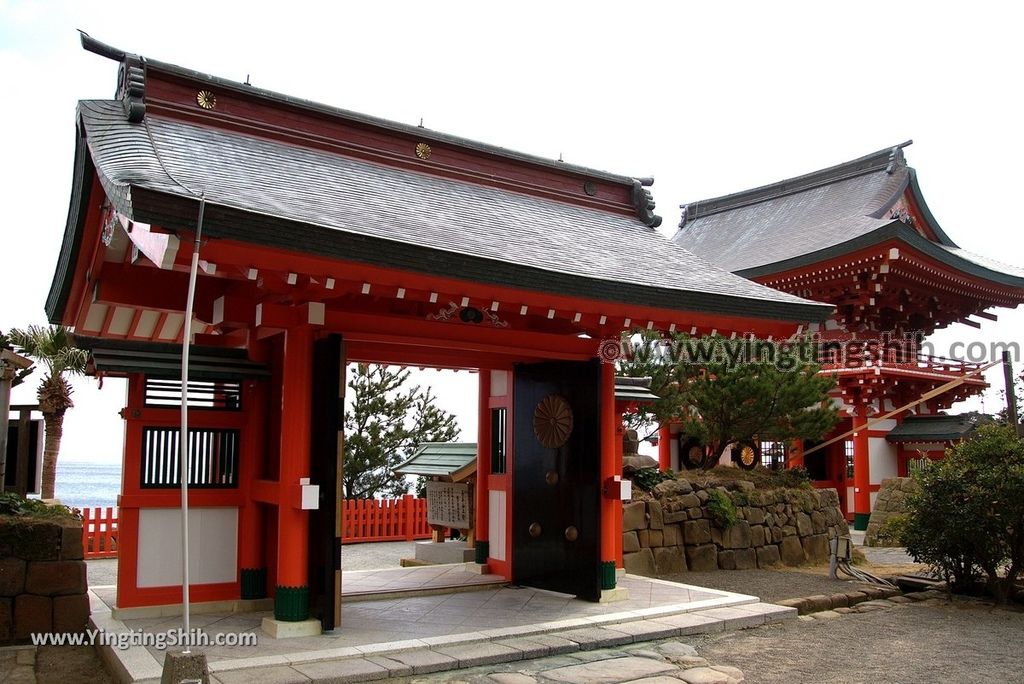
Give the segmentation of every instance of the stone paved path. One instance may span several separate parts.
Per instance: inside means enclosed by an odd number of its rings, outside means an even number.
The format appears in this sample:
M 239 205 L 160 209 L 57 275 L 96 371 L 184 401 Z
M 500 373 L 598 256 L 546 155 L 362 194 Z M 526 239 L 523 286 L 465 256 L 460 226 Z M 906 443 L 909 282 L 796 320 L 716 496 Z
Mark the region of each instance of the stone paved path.
M 700 656 L 696 648 L 685 641 L 673 639 L 591 651 L 573 651 L 531 660 L 428 675 L 411 679 L 408 681 L 443 684 L 621 684 L 625 683 L 644 684 L 735 684 L 745 681 L 743 672 L 735 667 L 715 664 Z

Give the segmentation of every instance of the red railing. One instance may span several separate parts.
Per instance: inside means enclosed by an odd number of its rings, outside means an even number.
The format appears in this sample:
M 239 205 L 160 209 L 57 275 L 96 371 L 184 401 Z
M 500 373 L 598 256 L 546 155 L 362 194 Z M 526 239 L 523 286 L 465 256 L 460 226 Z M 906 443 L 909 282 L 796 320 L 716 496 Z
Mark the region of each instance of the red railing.
M 84 559 L 113 558 L 117 556 L 117 544 L 118 522 L 116 508 L 108 507 L 82 508 L 82 536 Z
M 431 537 L 431 529 L 427 522 L 427 501 L 410 495 L 406 495 L 399 499 L 381 500 L 343 500 L 343 526 L 342 543 L 401 540 L 409 541 Z
M 410 495 L 406 495 L 400 499 L 380 500 L 344 500 L 343 505 L 343 532 L 342 543 L 413 540 L 431 537 L 432 531 L 427 522 L 427 501 Z M 117 557 L 117 540 L 118 528 L 117 509 L 112 507 L 95 507 L 82 509 L 84 558 L 89 559 Z

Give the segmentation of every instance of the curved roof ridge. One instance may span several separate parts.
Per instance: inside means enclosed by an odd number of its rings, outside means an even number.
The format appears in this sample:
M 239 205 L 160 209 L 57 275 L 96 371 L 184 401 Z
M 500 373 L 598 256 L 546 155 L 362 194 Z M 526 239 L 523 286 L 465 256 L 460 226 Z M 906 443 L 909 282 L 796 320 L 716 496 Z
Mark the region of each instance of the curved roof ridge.
M 876 171 L 883 170 L 891 174 L 898 168 L 907 166 L 902 150 L 913 143 L 912 139 L 904 142 L 837 165 L 780 181 L 730 194 L 681 205 L 682 213 L 679 229 L 682 229 L 690 220 L 794 194 Z

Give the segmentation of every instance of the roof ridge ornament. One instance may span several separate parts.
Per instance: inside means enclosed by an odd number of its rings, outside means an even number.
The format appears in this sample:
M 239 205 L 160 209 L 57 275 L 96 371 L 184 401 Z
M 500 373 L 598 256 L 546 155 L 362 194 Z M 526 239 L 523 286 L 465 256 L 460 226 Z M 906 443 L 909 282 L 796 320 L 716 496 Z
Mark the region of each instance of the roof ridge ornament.
M 912 139 L 901 144 L 893 147 L 890 153 L 888 164 L 886 168 L 886 173 L 892 175 L 897 168 L 907 167 L 907 164 L 903 148 L 913 143 Z
M 662 222 L 662 217 L 654 214 L 655 204 L 652 193 L 645 188 L 653 185 L 654 181 L 653 177 L 644 177 L 646 178 L 633 179 L 633 186 L 631 194 L 631 199 L 636 211 L 637 218 L 643 223 L 649 227 L 656 228 L 660 226 Z
M 121 100 L 127 120 L 132 123 L 139 123 L 144 120 L 146 111 L 145 100 L 145 68 L 143 60 L 140 56 L 132 54 L 106 44 L 93 38 L 85 31 L 79 30 L 82 47 L 86 50 L 115 61 L 121 62 L 118 78 L 118 86 L 115 97 Z

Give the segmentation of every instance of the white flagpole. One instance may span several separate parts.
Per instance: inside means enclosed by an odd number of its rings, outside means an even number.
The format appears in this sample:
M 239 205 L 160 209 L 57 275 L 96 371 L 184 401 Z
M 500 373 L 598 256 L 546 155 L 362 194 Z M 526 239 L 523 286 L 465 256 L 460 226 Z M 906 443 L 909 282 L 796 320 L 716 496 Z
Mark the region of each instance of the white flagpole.
M 199 211 L 192 256 L 183 331 L 181 373 L 181 421 L 179 457 L 180 465 L 182 543 L 182 585 L 183 607 L 184 653 L 189 654 L 191 650 L 189 586 L 188 486 L 188 467 L 190 459 L 190 448 L 188 436 L 188 398 L 189 356 L 191 340 L 193 311 L 199 256 L 200 244 L 205 208 L 205 193 L 200 198 Z

